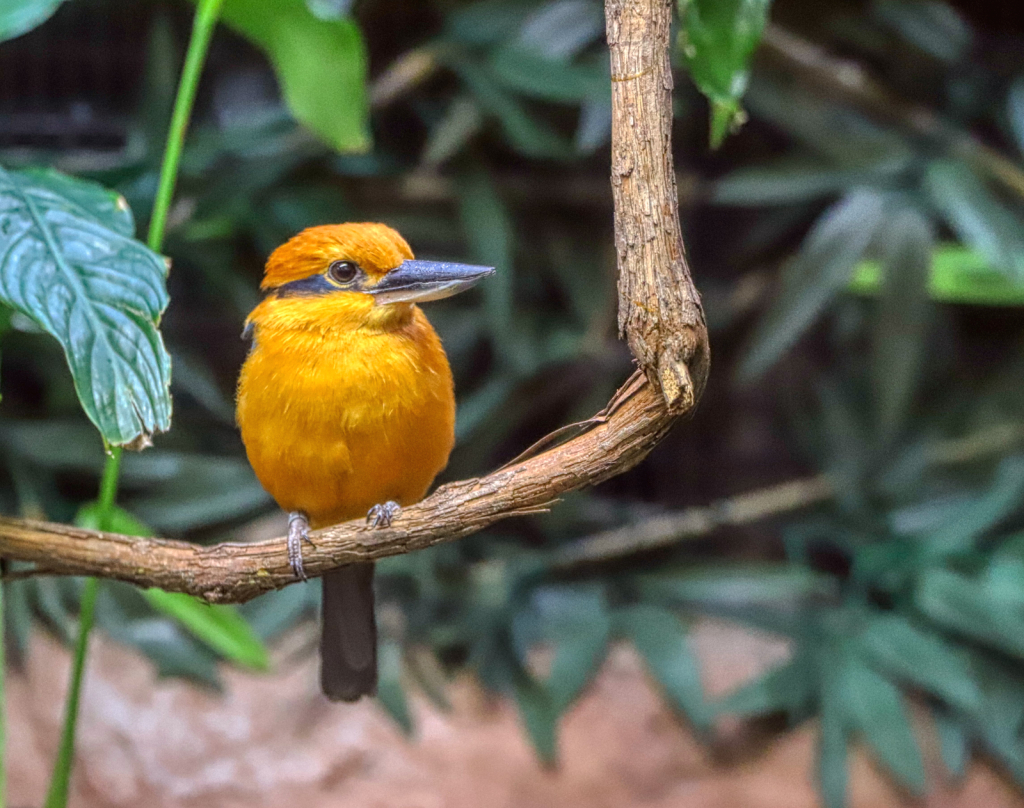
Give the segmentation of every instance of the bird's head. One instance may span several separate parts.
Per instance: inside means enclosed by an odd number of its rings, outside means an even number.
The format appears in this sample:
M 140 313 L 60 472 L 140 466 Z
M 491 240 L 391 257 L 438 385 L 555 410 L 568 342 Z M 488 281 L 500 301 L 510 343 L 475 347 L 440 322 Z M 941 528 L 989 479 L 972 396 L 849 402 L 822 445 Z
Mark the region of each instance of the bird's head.
M 307 228 L 275 250 L 268 259 L 261 288 L 269 292 L 268 299 L 302 311 L 304 317 L 322 322 L 339 318 L 381 325 L 408 317 L 413 304 L 448 297 L 468 288 L 483 277 L 493 272 L 493 268 L 443 262 L 415 260 L 408 244 L 394 229 L 379 223 L 346 223 Z

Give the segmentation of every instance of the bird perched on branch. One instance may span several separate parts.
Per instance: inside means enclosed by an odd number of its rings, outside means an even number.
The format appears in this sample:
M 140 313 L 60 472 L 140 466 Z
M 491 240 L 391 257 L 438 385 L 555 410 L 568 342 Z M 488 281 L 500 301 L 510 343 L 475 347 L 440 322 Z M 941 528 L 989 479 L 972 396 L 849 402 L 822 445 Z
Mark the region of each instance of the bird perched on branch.
M 237 396 L 237 419 L 250 463 L 263 486 L 289 515 L 288 553 L 295 575 L 303 580 L 302 547 L 309 531 L 365 515 L 372 526 L 390 525 L 402 506 L 418 501 L 447 462 L 454 440 L 455 400 L 451 372 L 438 336 L 416 303 L 452 296 L 494 270 L 484 267 L 416 260 L 404 238 L 383 224 L 351 223 L 308 228 L 274 251 L 268 260 L 261 288 L 269 293 L 247 318 L 246 331 L 254 342 L 240 374 Z M 373 607 L 373 563 L 346 566 L 324 575 L 320 683 L 331 700 L 353 701 L 376 690 L 376 631 Z

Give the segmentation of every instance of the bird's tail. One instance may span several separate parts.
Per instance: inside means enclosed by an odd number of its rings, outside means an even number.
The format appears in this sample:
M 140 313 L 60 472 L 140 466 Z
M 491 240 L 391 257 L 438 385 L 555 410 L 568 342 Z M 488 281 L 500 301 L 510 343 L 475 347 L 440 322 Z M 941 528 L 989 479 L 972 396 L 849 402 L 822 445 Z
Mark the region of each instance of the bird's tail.
M 321 655 L 321 686 L 324 693 L 330 700 L 357 701 L 361 696 L 376 694 L 377 672 L 377 636 L 374 612 L 373 563 L 360 563 L 339 568 L 323 576 Z

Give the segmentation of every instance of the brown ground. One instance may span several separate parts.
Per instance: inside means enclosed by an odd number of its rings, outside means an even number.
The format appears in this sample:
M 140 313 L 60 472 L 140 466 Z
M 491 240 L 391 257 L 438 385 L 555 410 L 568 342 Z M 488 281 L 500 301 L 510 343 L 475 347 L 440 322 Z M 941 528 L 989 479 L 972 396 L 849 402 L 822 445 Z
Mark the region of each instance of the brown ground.
M 156 681 L 150 665 L 137 655 L 101 638 L 93 646 L 83 701 L 72 808 L 103 806 L 140 808 L 259 808 L 263 806 L 371 808 L 552 808 L 566 806 L 633 808 L 809 808 L 818 805 L 812 785 L 813 726 L 755 748 L 747 731 L 739 726 L 723 727 L 716 757 L 703 750 L 667 710 L 630 649 L 616 648 L 588 693 L 565 718 L 561 730 L 561 765 L 557 771 L 543 771 L 526 744 L 513 706 L 484 698 L 470 682 L 453 687 L 454 710 L 446 715 L 415 699 L 417 738 L 407 741 L 374 703 L 331 706 L 317 693 L 315 661 L 281 662 L 275 675 L 253 676 L 226 670 L 226 692 L 218 696 L 176 681 Z M 51 639 L 36 637 L 24 677 L 13 676 L 9 685 L 9 804 L 16 808 L 40 805 L 57 741 L 62 698 L 69 666 L 68 654 Z M 723 624 L 706 623 L 695 634 L 709 688 L 725 691 L 786 652 L 784 648 Z M 1024 800 L 988 768 L 976 766 L 961 790 L 931 794 L 927 808 L 1024 806 Z M 910 805 L 860 755 L 854 766 L 852 793 L 855 808 Z

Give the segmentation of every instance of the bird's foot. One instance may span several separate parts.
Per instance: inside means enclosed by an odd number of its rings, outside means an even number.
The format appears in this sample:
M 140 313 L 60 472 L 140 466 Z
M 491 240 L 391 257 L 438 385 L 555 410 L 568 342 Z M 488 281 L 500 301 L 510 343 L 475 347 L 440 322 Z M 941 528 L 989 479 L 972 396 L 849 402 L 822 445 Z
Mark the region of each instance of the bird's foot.
M 400 512 L 401 508 L 397 502 L 392 501 L 388 501 L 374 506 L 368 511 L 366 519 L 368 525 L 373 528 L 384 527 L 390 527 L 393 520 Z
M 313 544 L 309 537 L 309 523 L 306 515 L 300 512 L 293 512 L 289 514 L 287 544 L 289 562 L 296 577 L 304 582 L 308 580 L 303 568 L 302 551 L 302 541 Z

